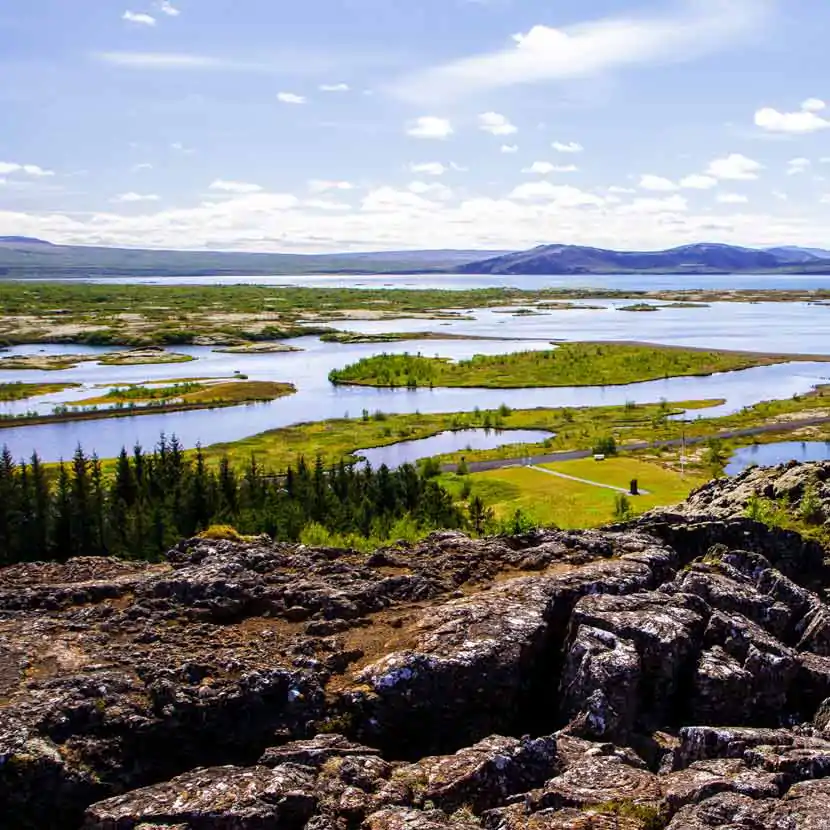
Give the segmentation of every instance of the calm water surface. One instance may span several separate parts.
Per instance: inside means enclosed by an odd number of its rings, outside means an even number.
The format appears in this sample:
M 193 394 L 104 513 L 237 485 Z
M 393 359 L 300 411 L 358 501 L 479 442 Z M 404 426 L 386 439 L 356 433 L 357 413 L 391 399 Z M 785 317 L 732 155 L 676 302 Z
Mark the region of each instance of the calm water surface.
M 526 444 L 543 442 L 548 438 L 553 437 L 554 433 L 538 430 L 498 430 L 481 428 L 442 432 L 428 438 L 401 442 L 388 446 L 355 451 L 375 468 L 385 463 L 391 470 L 407 463 L 413 463 L 420 459 L 467 449 L 474 450 L 490 449 L 512 444 Z
M 502 275 L 470 275 L 426 273 L 413 275 L 370 274 L 364 275 L 197 276 L 189 277 L 146 277 L 92 278 L 64 281 L 123 284 L 231 285 L 236 284 L 280 285 L 322 288 L 387 288 L 465 290 L 480 288 L 514 287 L 529 290 L 549 288 L 595 288 L 639 291 L 697 289 L 719 290 L 764 289 L 807 290 L 830 287 L 830 275 L 769 275 L 765 274 L 715 275 L 670 274 L 666 275 L 527 275 L 516 276 Z
M 752 465 L 765 466 L 773 466 L 793 460 L 804 462 L 811 461 L 823 461 L 830 460 L 830 442 L 801 442 L 789 441 L 754 445 L 741 448 L 734 453 L 726 469 L 727 475 L 736 475 Z
M 56 404 L 91 396 L 90 389 L 141 382 L 193 377 L 230 377 L 238 370 L 254 380 L 291 381 L 299 388 L 296 395 L 268 403 L 221 409 L 3 429 L 0 433 L 0 444 L 7 443 L 15 456 L 28 456 L 35 448 L 47 460 L 69 457 L 78 443 L 106 458 L 137 442 L 147 447 L 154 445 L 161 432 L 177 434 L 186 446 L 231 441 L 281 426 L 336 417 L 359 417 L 363 409 L 393 413 L 470 411 L 476 407 L 495 410 L 502 402 L 513 408 L 610 405 L 723 397 L 727 403 L 705 414 L 724 414 L 764 400 L 802 394 L 830 378 L 830 364 L 814 362 L 784 364 L 702 378 L 679 378 L 614 387 L 578 387 L 504 390 L 452 389 L 419 390 L 335 387 L 327 381 L 329 371 L 373 354 L 412 352 L 462 359 L 478 354 L 499 354 L 520 350 L 549 348 L 552 340 L 648 341 L 676 345 L 799 353 L 830 354 L 830 307 L 806 303 L 715 304 L 708 308 L 664 309 L 649 314 L 620 311 L 625 301 L 586 301 L 581 306 L 598 305 L 599 309 L 545 311 L 541 316 L 517 316 L 492 309 L 464 312 L 473 319 L 441 320 L 409 319 L 336 323 L 339 328 L 366 333 L 432 331 L 516 340 L 445 340 L 346 345 L 322 343 L 317 337 L 302 337 L 288 342 L 304 351 L 261 355 L 222 354 L 205 347 L 176 347 L 197 359 L 188 363 L 150 366 L 106 367 L 91 361 L 65 371 L 2 371 L 0 381 L 81 383 L 83 388 L 21 402 L 0 404 L 0 412 L 50 411 Z M 99 354 L 112 349 L 72 346 L 18 347 L 3 354 L 39 352 Z M 792 279 L 763 277 L 761 282 L 774 280 L 793 287 Z M 730 278 L 730 288 L 749 277 Z

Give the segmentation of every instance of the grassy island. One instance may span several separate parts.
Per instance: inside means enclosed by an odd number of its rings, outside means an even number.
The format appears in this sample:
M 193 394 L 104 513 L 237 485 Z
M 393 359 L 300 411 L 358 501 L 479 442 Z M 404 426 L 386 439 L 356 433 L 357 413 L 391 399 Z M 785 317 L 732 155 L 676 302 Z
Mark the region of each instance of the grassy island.
M 683 376 L 700 376 L 804 359 L 826 361 L 830 358 L 722 351 L 710 351 L 643 344 L 615 343 L 564 343 L 554 350 L 525 352 L 493 356 L 476 356 L 468 360 L 453 362 L 445 358 L 407 354 L 397 355 L 383 354 L 365 358 L 340 370 L 333 370 L 328 377 L 333 383 L 385 387 L 449 387 L 514 388 L 618 385 Z
M 104 393 L 56 406 L 50 414 L 24 413 L 16 415 L 0 415 L 0 427 L 17 426 L 69 421 L 86 420 L 226 407 L 244 404 L 270 401 L 296 392 L 296 387 L 288 382 L 238 381 L 203 382 L 184 381 L 167 386 L 144 384 L 115 387 Z
M 102 365 L 111 366 L 156 365 L 189 362 L 196 359 L 191 356 L 167 351 L 161 349 L 150 348 L 146 349 L 133 350 L 100 354 L 36 354 L 16 355 L 0 358 L 0 370 L 31 370 L 54 371 L 74 368 L 82 362 L 98 362 Z
M 23 400 L 37 396 L 60 392 L 70 388 L 75 388 L 79 384 L 69 383 L 40 384 L 32 383 L 12 382 L 14 383 L 0 383 L 0 402 L 9 402 Z

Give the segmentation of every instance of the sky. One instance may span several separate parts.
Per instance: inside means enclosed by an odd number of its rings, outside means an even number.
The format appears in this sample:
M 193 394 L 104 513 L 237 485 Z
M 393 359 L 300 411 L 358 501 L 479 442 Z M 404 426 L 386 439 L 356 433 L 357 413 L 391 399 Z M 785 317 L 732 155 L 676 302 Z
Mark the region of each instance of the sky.
M 821 0 L 401 0 L 31 0 L 0 3 L 0 235 L 27 235 L 65 244 L 304 253 L 432 248 L 517 249 L 554 242 L 624 249 L 653 249 L 702 241 L 752 245 L 795 244 L 830 248 L 830 3 Z

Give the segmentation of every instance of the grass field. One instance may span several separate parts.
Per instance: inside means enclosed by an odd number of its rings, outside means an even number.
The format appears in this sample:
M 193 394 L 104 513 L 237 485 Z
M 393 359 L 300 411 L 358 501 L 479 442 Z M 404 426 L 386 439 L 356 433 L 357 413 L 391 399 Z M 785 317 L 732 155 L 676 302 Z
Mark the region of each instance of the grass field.
M 562 343 L 555 350 L 526 352 L 490 356 L 478 355 L 468 360 L 452 362 L 444 358 L 409 354 L 372 356 L 330 373 L 329 378 L 333 383 L 385 387 L 448 387 L 513 388 L 620 385 L 681 376 L 701 376 L 796 360 L 799 356 L 723 351 L 711 351 L 632 343 L 573 343 Z
M 494 510 L 497 518 L 507 518 L 519 508 L 541 525 L 553 524 L 565 529 L 595 527 L 613 521 L 617 493 L 611 490 L 556 477 L 531 468 L 516 467 L 473 474 L 467 477 L 448 474 L 441 477 L 451 491 L 459 493 L 465 478 L 472 484 L 472 496 L 480 496 L 485 503 Z M 545 465 L 558 472 L 614 486 L 627 487 L 632 478 L 637 478 L 641 487 L 650 491 L 649 496 L 629 497 L 632 508 L 638 514 L 655 507 L 671 505 L 683 500 L 691 490 L 704 483 L 706 479 L 688 475 L 682 479 L 679 473 L 633 458 L 618 457 L 602 463 L 589 459 Z
M 217 444 L 206 448 L 206 454 L 215 459 L 227 454 L 232 461 L 246 463 L 253 453 L 266 466 L 278 470 L 295 463 L 301 455 L 312 460 L 318 453 L 328 465 L 350 457 L 355 450 L 388 445 L 402 441 L 429 437 L 443 431 L 477 427 L 500 429 L 542 429 L 558 433 L 543 445 L 534 445 L 528 449 L 534 453 L 549 450 L 591 447 L 598 438 L 614 432 L 640 438 L 651 435 L 655 424 L 671 413 L 712 405 L 714 401 L 685 402 L 584 408 L 483 411 L 462 413 L 393 415 L 367 412 L 360 418 L 328 420 L 280 428 L 227 444 Z M 523 454 L 522 445 L 511 445 L 489 451 L 461 452 L 445 457 L 448 463 L 459 460 L 462 455 L 469 459 L 511 457 Z

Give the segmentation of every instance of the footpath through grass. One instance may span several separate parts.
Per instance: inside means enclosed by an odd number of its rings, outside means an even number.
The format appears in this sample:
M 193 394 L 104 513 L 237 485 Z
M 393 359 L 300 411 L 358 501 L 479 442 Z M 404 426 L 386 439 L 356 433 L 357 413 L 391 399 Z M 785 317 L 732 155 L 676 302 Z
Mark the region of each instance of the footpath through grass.
M 551 351 L 536 351 L 490 356 L 479 355 L 467 360 L 453 362 L 445 358 L 408 354 L 395 355 L 383 354 L 365 358 L 342 369 L 332 371 L 328 377 L 333 383 L 385 387 L 453 387 L 512 388 L 620 385 L 683 376 L 699 376 L 806 359 L 800 356 L 724 351 L 709 351 L 644 344 L 614 343 L 576 343 L 564 343 Z M 830 361 L 830 357 L 812 357 L 808 359 Z
M 496 519 L 506 519 L 519 510 L 540 525 L 554 524 L 565 529 L 596 527 L 614 521 L 618 495 L 615 491 L 558 477 L 528 467 L 511 467 L 467 475 L 446 474 L 441 477 L 442 483 L 452 492 L 460 496 L 466 486 L 469 490 L 469 498 L 479 497 L 494 511 Z M 626 489 L 634 477 L 643 489 L 649 490 L 649 494 L 628 498 L 633 513 L 638 514 L 658 506 L 672 505 L 685 499 L 692 490 L 708 480 L 700 475 L 682 475 L 656 464 L 629 457 L 620 457 L 601 462 L 591 459 L 563 462 L 544 466 L 561 473 Z

